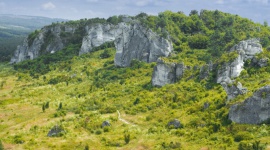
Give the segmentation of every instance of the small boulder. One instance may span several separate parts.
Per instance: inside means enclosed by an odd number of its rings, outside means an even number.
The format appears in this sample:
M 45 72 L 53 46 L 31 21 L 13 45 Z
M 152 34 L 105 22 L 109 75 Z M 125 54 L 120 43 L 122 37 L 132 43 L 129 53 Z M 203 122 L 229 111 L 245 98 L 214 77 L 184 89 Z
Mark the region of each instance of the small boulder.
M 48 132 L 47 136 L 50 137 L 58 137 L 62 136 L 65 132 L 65 129 L 64 131 L 63 127 L 57 125 L 55 126 Z
M 207 102 L 205 102 L 203 107 L 204 109 L 205 110 L 209 108 L 210 106 L 211 105 Z
M 102 128 L 106 126 L 111 126 L 110 122 L 106 120 L 105 122 L 104 120 L 101 126 Z
M 174 129 L 181 128 L 181 124 L 179 120 L 177 119 L 173 119 L 175 120 L 171 120 L 167 125 L 169 128 L 172 127 L 176 128 Z

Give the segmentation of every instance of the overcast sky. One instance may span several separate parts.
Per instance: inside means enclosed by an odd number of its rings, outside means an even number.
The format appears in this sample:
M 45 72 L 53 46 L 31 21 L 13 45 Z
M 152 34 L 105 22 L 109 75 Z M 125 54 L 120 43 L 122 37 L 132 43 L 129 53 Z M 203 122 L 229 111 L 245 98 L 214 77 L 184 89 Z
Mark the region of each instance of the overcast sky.
M 181 11 L 185 12 L 187 15 L 192 10 L 196 9 L 197 10 L 206 9 L 211 10 L 215 10 L 217 9 L 226 12 L 239 15 L 243 17 L 248 18 L 256 22 L 262 23 L 266 20 L 270 25 L 270 0 L 0 0 L 0 14 L 16 14 L 20 15 L 43 16 L 52 18 L 75 19 L 88 18 L 99 17 L 106 18 L 113 15 L 118 15 L 122 14 L 129 15 L 135 15 L 141 12 L 146 12 L 146 13 L 155 15 L 161 12 L 166 10 L 170 10 L 174 12 Z

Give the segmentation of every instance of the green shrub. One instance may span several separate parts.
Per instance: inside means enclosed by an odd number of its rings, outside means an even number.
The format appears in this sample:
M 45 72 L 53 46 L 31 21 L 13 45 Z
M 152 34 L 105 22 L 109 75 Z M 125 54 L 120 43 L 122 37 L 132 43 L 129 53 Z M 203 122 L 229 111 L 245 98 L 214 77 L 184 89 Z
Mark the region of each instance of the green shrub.
M 23 144 L 24 142 L 24 141 L 21 135 L 15 135 L 13 138 L 13 142 L 16 144 Z
M 98 135 L 102 134 L 102 132 L 99 128 L 98 130 L 96 130 L 95 134 Z
M 241 131 L 237 133 L 234 137 L 234 141 L 236 142 L 240 142 L 240 141 L 253 139 L 253 137 L 249 132 L 243 131 Z
M 130 141 L 130 134 L 129 133 L 125 133 L 124 136 L 124 140 L 127 145 Z

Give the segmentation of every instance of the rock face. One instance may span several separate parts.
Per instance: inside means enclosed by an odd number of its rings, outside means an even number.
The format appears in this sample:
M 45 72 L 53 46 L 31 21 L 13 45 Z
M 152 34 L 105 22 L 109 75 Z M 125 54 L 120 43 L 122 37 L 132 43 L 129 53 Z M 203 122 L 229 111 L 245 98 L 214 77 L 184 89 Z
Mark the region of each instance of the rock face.
M 83 54 L 85 53 L 92 52 L 93 48 L 101 45 L 107 42 L 114 42 L 116 49 L 116 53 L 114 61 L 116 66 L 123 67 L 129 66 L 132 60 L 135 59 L 146 62 L 155 62 L 160 57 L 166 57 L 170 54 L 173 49 L 172 43 L 168 40 L 158 35 L 151 30 L 139 24 L 138 21 L 132 20 L 129 18 L 125 17 L 122 22 L 116 25 L 108 24 L 107 23 L 101 24 L 100 23 L 88 25 L 85 28 L 86 35 L 83 37 L 82 44 L 79 54 Z M 57 25 L 45 27 L 38 33 L 34 37 L 33 39 L 29 38 L 25 39 L 23 45 L 18 47 L 11 60 L 11 63 L 16 63 L 20 62 L 24 60 L 37 58 L 39 56 L 46 53 L 53 53 L 66 47 L 69 43 L 68 38 L 72 38 L 73 34 L 76 32 L 78 27 L 57 24 Z
M 88 25 L 86 28 L 87 32 L 87 36 L 83 38 L 82 46 L 80 52 L 80 54 L 91 52 L 93 47 L 99 46 L 107 42 L 114 42 L 116 49 L 116 53 L 114 61 L 116 66 L 125 67 L 129 66 L 132 60 L 135 59 L 146 62 L 155 62 L 158 58 L 163 56 L 167 57 L 173 49 L 172 43 L 156 34 L 149 29 L 144 27 L 137 23 L 132 24 L 124 23 L 120 23 L 117 25 L 103 24 L 98 24 L 94 26 L 89 27 Z
M 229 100 L 234 98 L 238 95 L 240 94 L 244 94 L 247 90 L 247 89 L 242 87 L 241 83 L 237 83 L 238 85 L 236 86 L 231 84 L 233 83 L 232 79 L 238 77 L 243 69 L 245 61 L 249 59 L 251 59 L 255 58 L 255 55 L 262 52 L 262 47 L 258 39 L 249 39 L 251 40 L 242 41 L 238 44 L 231 48 L 231 52 L 235 51 L 238 52 L 238 57 L 234 60 L 233 61 L 222 64 L 220 66 L 217 72 L 217 83 L 220 83 L 223 87 L 227 94 L 227 99 Z M 259 63 L 262 64 L 264 63 Z
M 235 85 L 231 82 L 232 83 L 222 82 L 221 84 L 225 91 L 226 91 L 227 95 L 227 100 L 229 100 L 233 99 L 239 95 L 241 94 L 241 95 L 246 93 L 247 91 L 247 89 L 241 86 L 243 85 L 239 82 L 238 81 L 237 85 Z
M 235 51 L 237 51 L 239 55 L 238 56 L 234 61 L 226 63 L 221 65 L 220 69 L 218 70 L 217 79 L 217 83 L 220 83 L 225 80 L 228 80 L 228 78 L 232 79 L 233 78 L 238 77 L 243 69 L 244 63 L 247 59 L 251 59 L 257 54 L 262 52 L 263 51 L 262 48 L 261 44 L 260 44 L 258 39 L 249 39 L 251 40 L 242 41 L 238 44 L 231 48 L 230 52 Z
M 257 67 L 261 67 L 259 68 L 263 67 L 266 67 L 268 65 L 269 59 L 267 58 L 263 58 L 259 59 L 254 57 L 252 60 L 252 66 Z
M 75 32 L 76 28 L 76 27 L 69 26 L 65 25 L 65 26 L 60 25 L 56 25 L 54 26 L 50 26 L 42 28 L 40 32 L 35 33 L 35 35 L 34 39 L 25 38 L 27 39 L 25 39 L 22 46 L 18 46 L 16 51 L 15 51 L 14 55 L 11 59 L 10 63 L 17 63 L 28 59 L 32 59 L 36 58 L 42 54 L 49 53 L 53 53 L 64 48 L 68 43 L 66 43 L 65 38 L 61 37 L 61 34 L 69 34 L 71 37 L 74 32 Z
M 168 122 L 167 126 L 169 127 L 173 127 L 172 126 L 176 129 L 181 127 L 181 124 L 179 120 L 177 119 L 175 119 L 173 120 L 169 122 Z
M 163 86 L 167 84 L 171 84 L 176 82 L 177 81 L 181 79 L 184 73 L 185 67 L 183 63 L 179 64 L 173 63 L 167 63 L 162 60 L 163 59 L 158 59 L 157 64 L 154 68 L 153 74 L 152 77 L 152 85 L 155 86 L 159 87 Z
M 254 95 L 248 98 L 241 104 L 236 104 L 231 106 L 230 108 L 229 115 L 229 119 L 233 121 L 233 122 L 247 124 L 259 124 L 269 119 L 270 117 L 270 87 L 269 85 L 261 88 L 253 94 Z

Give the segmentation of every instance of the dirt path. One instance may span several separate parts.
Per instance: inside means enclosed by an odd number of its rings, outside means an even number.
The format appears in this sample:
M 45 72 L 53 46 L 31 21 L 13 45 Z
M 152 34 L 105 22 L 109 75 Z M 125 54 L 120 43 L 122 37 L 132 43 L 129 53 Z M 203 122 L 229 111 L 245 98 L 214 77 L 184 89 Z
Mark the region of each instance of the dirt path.
M 129 122 L 122 118 L 121 119 L 121 115 L 118 109 L 117 111 L 118 115 L 118 119 L 123 122 L 123 123 L 128 124 L 135 126 L 135 125 Z

